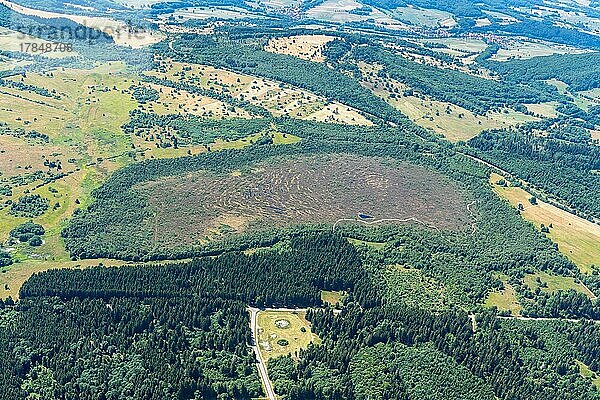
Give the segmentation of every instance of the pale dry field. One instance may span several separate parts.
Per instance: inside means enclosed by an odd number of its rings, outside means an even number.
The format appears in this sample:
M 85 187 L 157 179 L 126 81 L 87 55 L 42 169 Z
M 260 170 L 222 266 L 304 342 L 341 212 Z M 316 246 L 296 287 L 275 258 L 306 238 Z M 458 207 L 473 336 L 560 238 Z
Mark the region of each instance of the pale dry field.
M 67 162 L 67 158 L 75 156 L 75 154 L 62 147 L 34 141 L 8 135 L 0 135 L 0 176 L 12 177 L 41 170 L 45 171 L 48 167 L 44 166 L 44 160 L 49 160 L 54 161 L 59 160 L 64 164 L 64 171 L 68 171 L 70 167 Z
M 501 311 L 510 311 L 511 315 L 518 316 L 521 314 L 522 307 L 517 298 L 515 289 L 504 279 L 502 279 L 504 288 L 500 290 L 494 290 L 489 293 L 484 303 L 485 306 L 490 307 L 497 307 Z
M 44 52 L 36 51 L 34 52 L 28 44 L 34 44 L 41 46 L 48 44 L 52 45 L 53 50 L 56 43 L 31 36 L 12 30 L 6 28 L 0 27 L 0 50 L 11 52 L 23 52 L 34 55 L 42 55 L 49 58 L 57 58 L 72 57 L 77 55 L 77 51 L 54 51 Z M 14 66 L 17 66 L 16 61 Z
M 180 82 L 232 96 L 233 98 L 246 101 L 266 109 L 275 116 L 288 116 L 301 119 L 369 126 L 373 123 L 360 114 L 357 110 L 337 102 L 329 102 L 324 98 L 313 93 L 281 83 L 266 79 L 202 65 L 181 63 L 168 60 L 158 60 L 166 72 L 153 71 L 148 74 L 164 79 Z
M 411 6 L 404 7 L 398 7 L 392 10 L 392 15 L 396 18 L 402 21 L 406 21 L 412 24 L 433 28 L 438 27 L 444 27 L 449 28 L 457 25 L 456 21 L 451 13 L 433 9 L 422 8 Z
M 142 48 L 161 41 L 163 38 L 162 34 L 156 32 L 141 30 L 134 30 L 124 22 L 104 17 L 95 17 L 72 14 L 64 14 L 39 10 L 22 6 L 7 0 L 0 0 L 0 4 L 2 4 L 16 12 L 26 15 L 34 16 L 46 19 L 55 19 L 64 18 L 89 28 L 95 29 L 105 33 L 111 37 L 117 45 L 125 46 L 135 48 Z
M 497 53 L 493 55 L 490 59 L 496 61 L 506 61 L 510 59 L 529 59 L 534 57 L 551 55 L 556 54 L 579 54 L 589 52 L 589 50 L 581 49 L 575 47 L 547 42 L 527 40 L 517 40 L 508 48 L 500 48 Z
M 547 236 L 554 242 L 558 244 L 559 251 L 576 264 L 582 272 L 590 274 L 592 265 L 600 265 L 600 226 L 538 199 L 538 205 L 534 206 L 529 203 L 530 194 L 521 188 L 515 187 L 501 187 L 495 183 L 503 177 L 493 173 L 490 179 L 494 191 L 516 208 L 520 202 L 526 208 L 521 213 L 522 217 L 531 222 L 539 229 L 542 223 L 546 226 L 552 225 L 550 232 Z
M 406 95 L 405 92 L 409 87 L 393 79 L 383 79 L 377 76 L 377 69 L 370 66 L 361 65 L 365 78 L 361 84 L 371 90 L 407 116 L 415 123 L 438 134 L 442 135 L 449 140 L 454 142 L 467 140 L 487 129 L 506 128 L 527 122 L 539 119 L 510 109 L 500 111 L 488 112 L 484 115 L 477 115 L 466 109 L 451 103 L 434 100 L 427 96 Z
M 553 118 L 557 117 L 559 113 L 555 110 L 558 105 L 558 102 L 546 102 L 548 103 L 530 104 L 525 104 L 525 106 L 529 111 L 546 118 Z
M 407 29 L 408 25 L 390 17 L 376 8 L 372 7 L 371 13 L 367 15 L 361 15 L 350 13 L 351 10 L 360 8 L 364 5 L 354 0 L 327 0 L 322 3 L 310 9 L 305 13 L 307 17 L 336 23 L 344 23 L 371 20 L 375 21 L 375 25 L 384 26 L 389 29 Z
M 140 105 L 140 109 L 160 115 L 173 114 L 189 114 L 207 118 L 221 119 L 222 118 L 244 118 L 249 119 L 253 117 L 250 113 L 238 107 L 233 107 L 219 100 L 193 93 L 183 90 L 155 84 L 147 84 L 151 87 L 159 92 L 159 99 L 155 102 L 144 105 Z
M 333 36 L 319 35 L 296 35 L 298 36 L 293 36 L 270 39 L 266 46 L 264 48 L 265 51 L 293 56 L 310 61 L 321 62 L 326 61 L 322 53 L 322 52 L 326 44 L 335 39 Z
M 161 16 L 163 19 L 172 17 L 178 22 L 184 22 L 190 20 L 202 20 L 212 18 L 225 19 L 256 18 L 264 17 L 261 14 L 255 13 L 242 8 L 231 6 L 212 6 L 210 7 L 191 7 L 179 9 L 172 13 Z

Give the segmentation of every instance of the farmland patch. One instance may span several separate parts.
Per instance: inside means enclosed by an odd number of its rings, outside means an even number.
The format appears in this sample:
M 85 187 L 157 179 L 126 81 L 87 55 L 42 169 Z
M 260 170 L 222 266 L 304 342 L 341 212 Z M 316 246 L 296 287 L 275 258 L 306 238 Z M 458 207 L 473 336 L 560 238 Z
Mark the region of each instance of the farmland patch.
M 517 187 L 497 185 L 503 178 L 496 174 L 492 174 L 490 181 L 495 192 L 504 199 L 508 200 L 513 207 L 517 208 L 519 204 L 524 205 L 520 215 L 527 220 L 535 224 L 537 228 L 547 230 L 546 235 L 554 242 L 558 244 L 558 249 L 579 267 L 583 273 L 592 273 L 592 265 L 600 265 L 600 226 L 543 201 L 537 199 L 537 205 L 531 205 L 529 201 L 531 195 L 521 188 Z
M 147 30 L 136 30 L 124 22 L 104 17 L 97 17 L 72 14 L 66 14 L 44 11 L 26 7 L 20 5 L 7 0 L 0 0 L 0 4 L 2 4 L 16 12 L 26 15 L 38 17 L 45 19 L 67 19 L 83 26 L 97 30 L 111 36 L 115 43 L 119 45 L 135 48 L 139 48 L 151 45 L 158 42 L 163 39 L 161 34 Z
M 344 23 L 362 21 L 373 21 L 375 25 L 385 27 L 388 29 L 406 29 L 408 25 L 396 19 L 390 17 L 381 11 L 372 7 L 364 8 L 365 12 L 351 12 L 358 9 L 363 9 L 363 4 L 353 0 L 327 0 L 322 3 L 308 10 L 305 14 L 310 18 L 336 23 Z
M 578 54 L 587 52 L 588 50 L 578 48 L 566 45 L 540 41 L 526 40 L 512 40 L 509 44 L 500 48 L 490 59 L 496 61 L 506 61 L 514 59 L 529 59 L 534 57 L 547 56 L 554 54 Z

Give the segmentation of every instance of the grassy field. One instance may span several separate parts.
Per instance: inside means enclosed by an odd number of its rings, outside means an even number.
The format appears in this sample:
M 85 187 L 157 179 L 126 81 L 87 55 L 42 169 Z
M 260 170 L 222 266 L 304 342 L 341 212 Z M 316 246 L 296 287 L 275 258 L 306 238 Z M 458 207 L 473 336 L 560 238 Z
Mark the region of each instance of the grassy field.
M 365 15 L 361 15 L 349 12 L 363 7 L 363 4 L 354 0 L 327 0 L 306 11 L 306 15 L 308 18 L 335 23 L 362 22 L 368 21 L 376 26 L 392 30 L 401 29 L 405 29 L 409 27 L 407 24 L 397 19 L 392 15 L 389 15 L 374 7 L 372 7 L 370 12 Z
M 88 259 L 90 260 L 70 261 L 44 261 L 30 260 L 14 264 L 8 268 L 2 269 L 0 273 L 0 298 L 6 298 L 10 295 L 13 299 L 18 298 L 19 290 L 23 283 L 33 274 L 55 268 L 83 268 L 91 266 L 103 265 L 110 266 L 118 266 L 125 265 L 125 262 L 117 260 L 101 259 Z
M 348 241 L 355 246 L 358 247 L 365 245 L 366 246 L 372 248 L 376 250 L 380 250 L 384 248 L 386 244 L 385 242 L 379 242 L 367 241 L 351 238 L 347 238 Z
M 555 118 L 560 114 L 555 110 L 559 103 L 555 102 L 545 102 L 547 103 L 531 104 L 525 104 L 526 108 L 531 112 L 537 115 L 539 115 L 545 118 Z
M 431 43 L 442 44 L 448 47 L 449 49 L 454 50 L 454 54 L 458 55 L 462 53 L 480 53 L 484 51 L 488 46 L 484 41 L 480 39 L 470 38 L 465 38 L 452 37 L 448 38 L 434 38 L 420 39 L 419 42 L 422 43 Z
M 500 311 L 509 311 L 514 316 L 519 316 L 521 313 L 522 307 L 517 298 L 514 288 L 506 281 L 506 277 L 501 277 L 504 287 L 503 289 L 491 291 L 483 304 L 487 307 L 496 307 Z
M 595 106 L 600 104 L 600 99 L 596 98 L 597 93 L 596 91 L 580 92 L 571 92 L 568 85 L 564 82 L 560 81 L 556 79 L 551 79 L 546 81 L 546 83 L 553 86 L 557 88 L 560 93 L 568 97 L 573 101 L 575 105 L 586 111 L 588 111 L 591 106 Z
M 173 114 L 189 114 L 211 119 L 232 118 L 244 118 L 249 119 L 253 117 L 250 113 L 238 107 L 235 107 L 216 99 L 191 93 L 187 91 L 159 85 L 153 84 L 148 85 L 159 92 L 159 99 L 147 105 L 140 106 L 140 109 L 160 115 Z
M 331 102 L 310 92 L 281 83 L 257 77 L 201 65 L 180 63 L 169 60 L 159 60 L 160 70 L 152 71 L 148 74 L 164 79 L 184 83 L 231 96 L 239 100 L 243 100 L 264 108 L 271 112 L 275 116 L 288 116 L 296 118 L 326 122 L 360 125 L 373 125 L 370 121 L 364 117 L 356 110 L 337 102 Z
M 583 273 L 592 273 L 592 265 L 600 266 L 600 226 L 542 201 L 538 200 L 538 206 L 531 206 L 528 200 L 531 196 L 527 191 L 517 187 L 503 187 L 496 184 L 502 177 L 496 174 L 492 174 L 490 181 L 495 192 L 516 208 L 519 203 L 526 207 L 521 213 L 522 217 L 531 222 L 539 229 L 543 223 L 546 227 L 552 225 L 547 236 L 558 245 L 559 250 L 578 266 Z
M 539 286 L 542 291 L 550 293 L 567 290 L 574 290 L 584 294 L 594 300 L 596 296 L 583 285 L 571 277 L 567 277 L 554 275 L 545 272 L 539 271 L 534 274 L 527 274 L 524 278 L 524 283 L 534 292 Z
M 58 19 L 62 18 L 70 20 L 86 27 L 95 29 L 110 35 L 116 44 L 134 48 L 139 48 L 151 45 L 158 42 L 163 39 L 163 35 L 158 32 L 140 30 L 134 33 L 130 32 L 130 28 L 125 22 L 103 17 L 98 17 L 70 14 L 64 14 L 39 10 L 22 6 L 7 0 L 0 0 L 0 4 L 2 4 L 21 14 L 33 16 L 45 19 Z
M 587 365 L 580 361 L 576 360 L 576 363 L 579 368 L 579 371 L 581 375 L 582 376 L 590 379 L 593 385 L 600 389 L 600 376 L 597 372 L 590 369 Z
M 70 149 L 59 146 L 47 144 L 43 144 L 39 141 L 21 138 L 8 135 L 0 135 L 0 171 L 3 177 L 13 177 L 30 173 L 39 170 L 45 170 L 44 161 L 60 159 L 65 161 L 77 155 Z M 68 168 L 67 164 L 64 168 Z
M 452 27 L 456 25 L 456 21 L 454 19 L 452 14 L 444 11 L 410 6 L 405 7 L 398 7 L 391 10 L 391 16 L 403 22 L 413 25 L 418 25 L 432 28 L 439 27 Z
M 547 42 L 528 40 L 513 40 L 511 44 L 506 48 L 500 48 L 497 53 L 492 56 L 490 60 L 499 61 L 505 61 L 513 59 L 529 59 L 535 57 L 552 55 L 553 54 L 577 54 L 586 52 L 587 51 L 575 47 Z
M 334 306 L 337 304 L 342 304 L 345 293 L 340 291 L 328 291 L 322 290 L 321 293 L 321 299 L 322 301 L 331 305 Z
M 494 112 L 489 112 L 484 115 L 477 115 L 461 107 L 450 103 L 434 100 L 426 96 L 417 96 L 405 94 L 409 87 L 393 79 L 384 79 L 379 77 L 374 73 L 375 69 L 365 64 L 361 64 L 364 78 L 362 84 L 406 115 L 415 123 L 425 128 L 429 129 L 453 142 L 470 139 L 485 130 L 491 129 L 506 128 L 539 119 L 510 109 Z
M 383 159 L 344 155 L 324 156 L 269 160 L 234 173 L 222 174 L 199 172 L 188 174 L 185 179 L 175 176 L 143 184 L 136 189 L 148 197 L 153 218 L 144 221 L 149 230 L 154 231 L 153 227 L 160 226 L 160 234 L 153 239 L 165 245 L 187 244 L 218 239 L 226 232 L 236 233 L 307 223 L 333 223 L 344 218 L 356 218 L 360 212 L 378 219 L 402 219 L 417 218 L 429 226 L 433 225 L 441 229 L 460 229 L 471 223 L 465 201 L 459 188 L 441 176 L 423 168 L 405 164 L 388 162 Z
M 268 360 L 268 359 L 290 354 L 297 359 L 299 350 L 307 348 L 310 343 L 320 343 L 318 336 L 312 333 L 310 328 L 310 324 L 305 318 L 305 314 L 301 312 L 295 312 L 269 311 L 260 311 L 257 318 L 258 332 L 258 346 L 261 352 L 263 359 Z
M 275 53 L 290 55 L 306 60 L 318 62 L 324 62 L 325 60 L 322 51 L 327 43 L 328 43 L 336 38 L 333 36 L 319 35 L 296 35 L 298 36 L 293 36 L 270 39 L 264 49 L 264 50 Z
M 201 20 L 213 18 L 228 20 L 244 18 L 266 18 L 263 14 L 252 12 L 239 7 L 229 6 L 213 6 L 209 7 L 191 7 L 178 9 L 174 12 L 163 16 L 163 18 L 173 18 L 180 23 L 190 20 Z
M 131 142 L 122 132 L 120 126 L 129 119 L 129 114 L 137 105 L 130 95 L 122 92 L 131 85 L 132 77 L 124 71 L 122 63 L 113 63 L 96 69 L 84 70 L 61 69 L 45 73 L 30 73 L 25 77 L 15 77 L 8 79 L 52 91 L 53 96 L 49 97 L 18 88 L 5 87 L 0 94 L 0 118 L 12 129 L 34 130 L 48 136 L 49 143 L 34 139 L 8 135 L 0 136 L 0 149 L 8 155 L 0 160 L 0 181 L 7 182 L 6 177 L 26 179 L 32 172 L 41 171 L 45 174 L 48 169 L 43 162 L 50 161 L 61 164 L 61 171 L 67 175 L 51 184 L 36 187 L 41 179 L 35 179 L 27 185 L 13 185 L 13 200 L 29 192 L 39 194 L 50 201 L 50 210 L 34 220 L 46 228 L 45 243 L 37 249 L 22 248 L 16 249 L 16 258 L 21 259 L 29 258 L 53 260 L 67 259 L 60 237 L 60 231 L 76 207 L 75 201 L 85 205 L 92 189 L 96 187 L 113 171 L 128 162 L 127 158 L 107 159 L 131 150 Z M 0 243 L 5 240 L 10 229 L 23 222 L 25 218 L 16 218 L 8 213 L 8 208 L 0 209 Z
M 42 55 L 49 58 L 55 58 L 72 57 L 77 55 L 76 51 L 53 51 L 41 53 L 32 51 L 31 47 L 26 45 L 35 43 L 39 46 L 50 44 L 55 45 L 56 43 L 23 34 L 23 33 L 0 27 L 0 50 L 11 52 L 24 52 L 35 55 Z M 21 47 L 22 44 L 25 47 Z

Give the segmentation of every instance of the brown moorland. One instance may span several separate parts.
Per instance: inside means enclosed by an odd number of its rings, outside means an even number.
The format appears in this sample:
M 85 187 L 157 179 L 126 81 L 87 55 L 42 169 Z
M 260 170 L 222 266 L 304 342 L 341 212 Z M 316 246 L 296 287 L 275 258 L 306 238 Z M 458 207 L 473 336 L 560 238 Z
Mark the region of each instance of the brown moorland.
M 347 155 L 298 156 L 292 159 L 270 159 L 243 170 L 230 173 L 196 172 L 183 176 L 174 176 L 140 185 L 135 188 L 147 196 L 153 217 L 145 221 L 146 228 L 154 230 L 154 243 L 168 246 L 206 242 L 219 239 L 225 235 L 299 224 L 348 222 L 341 219 L 360 219 L 359 213 L 371 217 L 365 220 L 387 223 L 418 223 L 439 229 L 459 230 L 470 223 L 467 202 L 458 186 L 441 175 L 425 168 L 382 158 Z

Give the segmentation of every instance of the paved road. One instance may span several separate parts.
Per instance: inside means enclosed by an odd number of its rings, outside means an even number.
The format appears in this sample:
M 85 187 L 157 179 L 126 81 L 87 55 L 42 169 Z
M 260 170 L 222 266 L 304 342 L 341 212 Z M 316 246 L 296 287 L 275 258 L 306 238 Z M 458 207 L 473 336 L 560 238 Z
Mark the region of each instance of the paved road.
M 273 386 L 269 378 L 265 361 L 263 359 L 258 346 L 257 314 L 260 310 L 257 308 L 248 307 L 248 311 L 250 312 L 250 326 L 253 338 L 253 342 L 251 346 L 255 354 L 257 361 L 257 365 L 260 377 L 264 387 L 268 400 L 276 400 L 276 397 Z
M 250 326 L 252 334 L 253 342 L 251 345 L 256 357 L 259 374 L 269 400 L 276 400 L 276 397 L 272 383 L 269 378 L 266 363 L 261 354 L 259 349 L 258 336 L 258 329 L 257 318 L 258 312 L 263 311 L 294 312 L 307 312 L 308 308 L 265 308 L 261 309 L 252 307 L 247 307 L 247 309 L 250 314 Z M 341 313 L 341 310 L 333 310 L 334 314 L 337 315 Z

